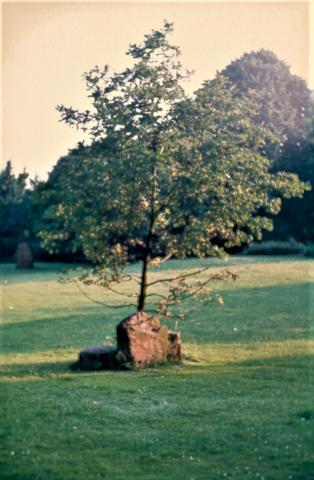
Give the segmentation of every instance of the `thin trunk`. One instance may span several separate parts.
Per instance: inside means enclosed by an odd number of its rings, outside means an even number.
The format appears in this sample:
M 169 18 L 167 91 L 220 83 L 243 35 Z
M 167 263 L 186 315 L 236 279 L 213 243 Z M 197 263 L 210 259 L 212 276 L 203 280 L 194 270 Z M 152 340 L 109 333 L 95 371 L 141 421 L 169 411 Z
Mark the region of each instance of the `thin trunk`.
M 143 311 L 144 309 L 147 290 L 147 277 L 148 265 L 151 258 L 152 248 L 152 240 L 154 232 L 155 212 L 155 203 L 156 189 L 157 175 L 155 161 L 156 161 L 157 143 L 157 139 L 155 136 L 152 143 L 152 151 L 154 152 L 154 156 L 152 168 L 152 183 L 150 205 L 151 203 L 150 218 L 150 224 L 148 233 L 146 238 L 145 247 L 145 252 L 143 262 L 142 274 L 141 281 L 140 291 L 138 299 L 138 311 Z
M 145 256 L 143 262 L 142 274 L 141 281 L 140 291 L 138 303 L 138 311 L 143 311 L 144 309 L 146 295 L 147 287 L 147 276 L 148 264 L 150 259 L 151 249 L 151 240 L 150 235 L 148 235 L 147 240 Z

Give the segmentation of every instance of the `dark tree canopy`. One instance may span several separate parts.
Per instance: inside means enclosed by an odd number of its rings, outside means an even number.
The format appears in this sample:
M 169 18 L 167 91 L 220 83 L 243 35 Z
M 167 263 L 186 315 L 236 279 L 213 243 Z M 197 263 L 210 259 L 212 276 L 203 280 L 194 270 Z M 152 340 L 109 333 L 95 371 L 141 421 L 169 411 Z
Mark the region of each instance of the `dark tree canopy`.
M 87 195 L 89 191 L 87 183 L 88 173 L 84 167 L 85 163 L 82 159 L 86 157 L 88 149 L 83 144 L 79 144 L 76 148 L 72 150 L 66 155 L 60 158 L 55 166 L 50 173 L 47 181 L 38 181 L 36 184 L 32 194 L 32 208 L 34 215 L 34 224 L 36 233 L 40 235 L 43 230 L 49 235 L 49 244 L 44 241 L 43 245 L 51 255 L 56 254 L 62 258 L 66 258 L 80 252 L 80 247 L 79 242 L 70 226 L 68 222 L 65 222 L 63 216 L 58 215 L 58 208 L 62 203 L 75 204 L 78 200 L 78 195 Z
M 281 212 L 274 220 L 274 231 L 271 238 L 280 239 L 287 239 L 291 237 L 299 241 L 310 243 L 314 241 L 314 145 L 314 116 L 313 114 L 311 128 L 307 140 L 302 144 L 302 148 L 297 147 L 295 148 L 291 147 L 290 151 L 286 152 L 285 157 L 282 161 L 286 166 L 287 170 L 291 171 L 297 174 L 301 180 L 308 182 L 312 185 L 312 189 L 304 193 L 303 199 L 291 199 L 283 202 L 283 207 Z
M 11 255 L 15 252 L 18 241 L 28 234 L 32 228 L 31 219 L 30 193 L 27 187 L 28 174 L 25 172 L 15 175 L 13 171 L 11 161 L 8 161 L 2 171 L 0 171 L 0 227 L 1 249 L 2 255 Z
M 64 122 L 90 133 L 91 144 L 74 150 L 57 168 L 64 168 L 65 175 L 47 193 L 50 205 L 45 216 L 50 228 L 42 229 L 41 234 L 46 247 L 53 250 L 62 238 L 73 238 L 73 248 L 82 248 L 87 258 L 96 264 L 101 285 L 109 287 L 116 282 L 123 281 L 123 272 L 130 254 L 135 248 L 139 251 L 143 266 L 137 305 L 138 310 L 143 310 L 147 297 L 149 267 L 171 257 L 224 255 L 226 248 L 261 237 L 262 229 L 272 229 L 271 216 L 280 212 L 281 197 L 301 196 L 305 187 L 294 174 L 269 173 L 270 162 L 262 151 L 271 134 L 268 130 L 255 123 L 252 117 L 258 114 L 258 106 L 249 98 L 234 98 L 231 84 L 220 75 L 212 82 L 206 82 L 193 98 L 187 97 L 182 87 L 182 81 L 186 75 L 179 62 L 180 50 L 168 41 L 173 26 L 165 21 L 164 27 L 145 36 L 143 44 L 130 46 L 128 53 L 133 59 L 133 66 L 110 76 L 108 67 L 96 67 L 84 75 L 92 106 L 91 110 L 83 112 L 64 106 L 57 107 Z M 183 280 L 177 290 L 187 294 L 188 289 Z M 173 290 L 169 285 L 169 299 L 174 299 Z
M 246 95 L 254 91 L 260 106 L 256 120 L 271 130 L 280 140 L 282 146 L 287 148 L 291 145 L 301 144 L 307 137 L 308 133 L 311 101 L 310 92 L 304 80 L 296 75 L 291 74 L 289 66 L 278 58 L 273 52 L 263 49 L 256 52 L 246 53 L 229 64 L 222 72 L 235 86 L 235 94 L 239 96 Z M 283 149 L 276 149 L 277 155 Z
M 256 119 L 260 124 L 266 126 L 281 140 L 276 145 L 269 141 L 266 146 L 266 151 L 273 161 L 272 168 L 275 171 L 285 170 L 295 173 L 304 181 L 310 182 L 313 186 L 313 171 L 309 160 L 312 140 L 311 125 L 313 121 L 313 97 L 304 80 L 296 75 L 291 74 L 289 66 L 284 62 L 278 59 L 274 53 L 266 50 L 261 50 L 256 52 L 246 53 L 240 58 L 232 62 L 221 72 L 232 81 L 235 86 L 235 96 L 254 95 L 260 104 L 259 112 Z M 267 234 L 266 238 L 285 240 L 291 237 L 304 242 L 310 242 L 314 240 L 314 236 L 308 214 L 312 211 L 312 193 L 307 192 L 301 201 L 293 200 L 284 201 L 282 211 L 275 220 L 275 228 L 273 233 Z

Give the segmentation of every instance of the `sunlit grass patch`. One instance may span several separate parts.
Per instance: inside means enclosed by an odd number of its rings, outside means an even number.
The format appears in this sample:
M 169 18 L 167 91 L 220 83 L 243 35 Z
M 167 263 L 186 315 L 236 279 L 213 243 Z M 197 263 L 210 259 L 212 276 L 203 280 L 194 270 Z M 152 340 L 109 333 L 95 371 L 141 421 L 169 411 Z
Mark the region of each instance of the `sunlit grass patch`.
M 286 357 L 290 358 L 294 358 L 300 355 L 314 355 L 314 340 L 300 339 L 298 340 L 287 340 L 279 342 L 270 342 L 224 343 L 218 343 L 201 345 L 189 343 L 185 345 L 185 350 L 187 359 L 204 364 L 222 364 L 252 361 L 260 361 L 272 359 L 278 359 Z

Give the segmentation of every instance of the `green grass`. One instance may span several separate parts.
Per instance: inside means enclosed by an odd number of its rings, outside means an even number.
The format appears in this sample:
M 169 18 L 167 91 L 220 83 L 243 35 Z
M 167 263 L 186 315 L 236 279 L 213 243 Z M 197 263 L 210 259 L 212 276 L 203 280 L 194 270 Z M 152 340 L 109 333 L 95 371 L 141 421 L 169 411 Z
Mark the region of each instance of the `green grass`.
M 216 284 L 215 289 L 223 295 L 225 304 L 195 305 L 195 310 L 180 325 L 186 358 L 182 365 L 130 372 L 71 373 L 69 366 L 76 358 L 79 350 L 91 344 L 109 341 L 115 336 L 115 326 L 130 310 L 110 310 L 91 303 L 72 286 L 57 284 L 57 271 L 62 265 L 38 264 L 33 271 L 16 271 L 13 265 L 2 266 L 3 320 L 1 327 L 2 359 L 1 377 L 2 385 L 1 445 L 0 479 L 10 480 L 123 480 L 200 480 L 231 479 L 304 480 L 314 478 L 313 433 L 313 342 L 311 335 L 314 308 L 313 275 L 314 261 L 309 259 L 273 257 L 236 257 L 226 264 L 242 271 L 240 279 L 234 283 Z M 227 265 L 216 260 L 189 260 L 184 262 L 170 261 L 151 275 L 156 278 L 211 262 L 214 269 Z M 98 289 L 92 288 L 91 293 L 97 300 L 110 298 Z M 110 297 L 111 302 L 117 302 L 119 298 Z M 136 272 L 137 264 L 129 268 Z

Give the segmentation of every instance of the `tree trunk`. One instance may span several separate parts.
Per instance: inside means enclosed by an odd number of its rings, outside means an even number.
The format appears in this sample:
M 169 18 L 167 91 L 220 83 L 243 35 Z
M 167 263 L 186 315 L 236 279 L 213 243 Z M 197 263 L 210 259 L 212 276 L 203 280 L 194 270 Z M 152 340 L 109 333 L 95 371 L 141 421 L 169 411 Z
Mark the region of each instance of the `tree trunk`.
M 147 275 L 149 260 L 151 259 L 152 247 L 153 229 L 155 218 L 154 208 L 152 205 L 151 214 L 150 225 L 148 234 L 146 240 L 145 251 L 145 255 L 143 260 L 143 264 L 141 281 L 140 292 L 138 302 L 138 311 L 143 311 L 145 303 L 147 287 Z M 155 185 L 152 190 L 152 202 L 156 201 L 155 200 Z M 154 178 L 155 176 L 155 169 L 154 167 Z
M 157 141 L 157 137 L 158 136 L 154 135 L 151 148 L 154 156 L 152 166 L 152 172 L 151 170 L 152 178 L 151 192 L 150 207 L 150 224 L 149 229 L 146 240 L 145 251 L 145 255 L 143 260 L 143 264 L 141 282 L 140 291 L 138 299 L 138 311 L 143 311 L 144 309 L 147 289 L 147 274 L 149 261 L 151 257 L 152 249 L 152 245 L 153 231 L 155 219 L 155 204 L 156 188 L 157 180 L 156 163 Z
M 138 302 L 138 311 L 143 311 L 144 309 L 146 295 L 147 285 L 147 272 L 148 260 L 148 256 L 145 256 L 143 263 L 142 275 L 141 280 L 140 292 Z

